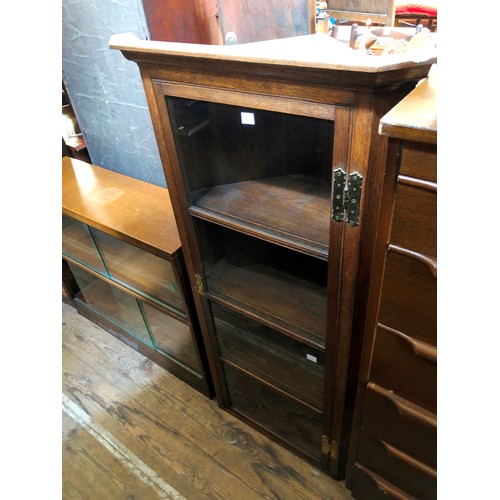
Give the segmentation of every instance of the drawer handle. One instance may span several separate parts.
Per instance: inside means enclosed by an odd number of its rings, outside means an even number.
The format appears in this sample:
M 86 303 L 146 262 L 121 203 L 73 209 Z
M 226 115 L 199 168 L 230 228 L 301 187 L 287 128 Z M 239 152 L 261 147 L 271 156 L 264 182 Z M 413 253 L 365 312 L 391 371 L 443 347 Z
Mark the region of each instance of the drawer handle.
M 393 457 L 404 462 L 413 468 L 417 469 L 426 474 L 434 478 L 437 478 L 437 471 L 433 468 L 423 463 L 398 449 L 391 445 L 380 439 L 376 438 L 383 446 L 387 454 L 388 455 Z
M 385 389 L 370 381 L 366 386 L 374 392 L 390 401 L 394 406 L 400 415 L 415 421 L 420 424 L 423 424 L 434 429 L 437 429 L 437 420 L 435 415 L 427 410 L 419 407 L 415 409 L 410 403 L 396 395 L 391 391 Z
M 398 500 L 412 500 L 415 498 L 409 496 L 409 495 L 395 487 L 394 485 L 390 485 L 377 475 L 359 463 L 356 463 L 356 467 L 367 475 L 372 481 L 377 489 L 386 495 L 390 495 Z
M 377 327 L 388 332 L 397 336 L 409 344 L 416 355 L 436 364 L 437 362 L 437 349 L 433 346 L 426 343 L 413 338 L 407 335 L 400 331 L 387 326 L 381 323 L 377 323 Z
M 437 192 L 437 183 L 435 182 L 429 181 L 404 175 L 398 175 L 398 182 L 409 185 L 431 190 Z
M 421 262 L 426 265 L 435 279 L 437 276 L 437 260 L 429 256 L 406 248 L 391 244 L 388 245 L 388 250 L 395 252 L 408 257 L 413 258 Z

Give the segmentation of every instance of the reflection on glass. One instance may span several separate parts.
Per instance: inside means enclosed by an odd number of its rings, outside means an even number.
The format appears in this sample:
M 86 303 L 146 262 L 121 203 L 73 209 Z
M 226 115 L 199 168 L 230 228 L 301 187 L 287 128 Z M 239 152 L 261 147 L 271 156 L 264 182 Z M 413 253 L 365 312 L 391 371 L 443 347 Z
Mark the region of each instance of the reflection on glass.
M 92 228 L 94 234 L 111 277 L 137 291 L 168 306 L 180 315 L 185 316 L 185 307 L 180 293 L 176 283 L 172 264 L 168 261 L 103 232 Z
M 333 121 L 311 117 L 173 97 L 167 97 L 177 147 L 191 203 L 190 212 L 196 216 L 240 223 L 244 221 L 253 231 L 281 238 L 284 244 L 303 247 L 305 252 L 327 260 L 330 216 L 330 201 L 334 127 Z
M 322 415 L 313 411 L 302 405 L 280 395 L 271 389 L 225 365 L 225 370 L 232 406 L 276 435 L 282 438 L 317 460 L 321 460 L 321 441 Z
M 161 312 L 157 309 L 142 302 L 142 306 L 149 329 L 154 341 L 156 349 L 166 354 L 178 362 L 200 373 L 201 371 L 196 350 L 189 326 Z
M 212 307 L 222 357 L 280 388 L 288 393 L 309 404 L 321 411 L 323 406 L 324 362 L 324 353 L 288 337 L 267 327 L 229 310 L 213 302 Z
M 104 275 L 107 275 L 106 270 L 87 225 L 68 216 L 62 215 L 62 254 L 83 264 Z
M 77 297 L 83 300 L 89 308 L 118 327 L 148 346 L 153 347 L 148 331 L 138 304 L 137 300 L 133 297 L 76 266 L 69 264 L 82 294 Z

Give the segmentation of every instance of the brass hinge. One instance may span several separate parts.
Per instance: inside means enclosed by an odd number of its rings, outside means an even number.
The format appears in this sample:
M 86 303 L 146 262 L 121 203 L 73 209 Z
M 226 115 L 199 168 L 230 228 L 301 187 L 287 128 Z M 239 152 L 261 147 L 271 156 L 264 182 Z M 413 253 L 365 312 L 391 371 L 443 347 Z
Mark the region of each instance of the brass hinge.
M 321 450 L 323 455 L 326 455 L 330 454 L 331 447 L 331 443 L 329 438 L 327 436 L 323 435 L 322 436 L 322 448 Z
M 352 173 L 347 176 L 346 172 L 340 168 L 333 171 L 333 201 L 332 217 L 338 222 L 347 221 L 351 227 L 359 225 L 359 215 L 363 176 L 357 172 Z
M 195 276 L 196 283 L 195 287 L 197 292 L 201 295 L 204 295 L 205 293 L 205 285 L 203 279 L 200 274 L 196 273 Z
M 338 460 L 339 454 L 339 447 L 337 442 L 335 441 L 331 441 L 327 436 L 323 435 L 322 436 L 322 454 L 326 455 L 330 455 L 331 459 L 334 460 Z

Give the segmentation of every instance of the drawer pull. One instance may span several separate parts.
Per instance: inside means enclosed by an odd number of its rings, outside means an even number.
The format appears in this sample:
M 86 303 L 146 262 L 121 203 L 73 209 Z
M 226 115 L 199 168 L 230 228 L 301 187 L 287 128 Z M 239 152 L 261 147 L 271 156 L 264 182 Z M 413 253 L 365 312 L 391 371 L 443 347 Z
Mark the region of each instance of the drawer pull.
M 437 192 L 437 183 L 430 181 L 403 175 L 398 175 L 398 182 L 400 182 L 409 185 L 423 188 L 432 190 Z
M 372 382 L 368 382 L 367 387 L 376 393 L 390 401 L 394 406 L 400 415 L 415 421 L 420 424 L 423 424 L 434 429 L 437 429 L 437 421 L 436 416 L 432 413 L 411 403 L 396 395 L 391 391 L 385 389 Z
M 377 327 L 388 332 L 397 336 L 409 344 L 416 355 L 436 364 L 437 362 L 437 349 L 433 346 L 413 338 L 395 329 L 389 327 L 381 323 L 377 323 Z
M 421 262 L 427 266 L 435 279 L 437 276 L 437 263 L 436 259 L 424 254 L 395 245 L 389 243 L 388 250 L 398 253 L 405 256 L 413 258 Z
M 390 498 L 393 498 L 397 500 L 414 500 L 414 498 L 393 485 L 388 483 L 370 470 L 365 467 L 359 463 L 356 463 L 355 467 L 366 474 L 371 480 L 374 485 L 378 490 L 386 495 L 390 495 Z
M 426 474 L 434 478 L 437 478 L 437 471 L 434 469 L 398 449 L 391 445 L 380 439 L 377 439 L 383 446 L 387 454 L 407 464 L 413 468 L 417 469 Z

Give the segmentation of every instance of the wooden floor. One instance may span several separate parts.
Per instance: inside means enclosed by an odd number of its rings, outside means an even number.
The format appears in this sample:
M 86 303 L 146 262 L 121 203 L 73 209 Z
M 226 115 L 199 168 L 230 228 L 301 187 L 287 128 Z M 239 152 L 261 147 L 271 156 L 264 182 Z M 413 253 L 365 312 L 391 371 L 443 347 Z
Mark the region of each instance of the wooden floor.
M 281 447 L 218 407 L 217 403 L 208 399 L 117 339 L 78 314 L 74 308 L 63 303 L 62 326 L 63 347 L 62 400 L 63 417 L 62 462 L 62 498 L 66 500 L 81 499 L 96 500 L 133 499 L 142 500 L 167 498 L 192 500 L 201 498 L 249 500 L 267 498 L 288 499 L 352 499 L 350 493 L 343 485 Z

